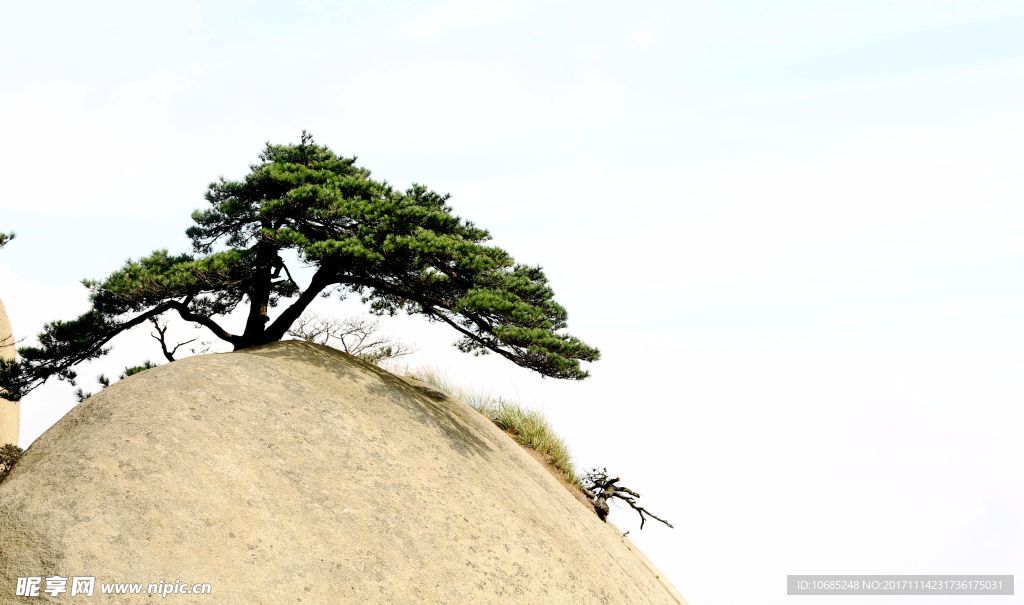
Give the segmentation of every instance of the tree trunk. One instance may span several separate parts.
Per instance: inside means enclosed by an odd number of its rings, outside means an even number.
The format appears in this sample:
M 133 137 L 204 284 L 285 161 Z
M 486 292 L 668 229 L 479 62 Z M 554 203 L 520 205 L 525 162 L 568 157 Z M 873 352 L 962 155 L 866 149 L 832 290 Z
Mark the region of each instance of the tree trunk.
M 264 334 L 269 318 L 269 303 L 271 288 L 273 262 L 276 257 L 276 250 L 268 242 L 262 242 L 256 245 L 256 267 L 249 287 L 248 296 L 250 305 L 246 323 L 240 342 L 235 345 L 236 350 L 257 346 L 265 343 Z
M 299 317 L 308 306 L 331 282 L 326 271 L 322 269 L 315 273 L 310 284 L 289 307 L 285 309 L 277 319 L 272 324 L 268 325 L 267 306 L 263 306 L 263 317 L 259 324 L 259 329 L 253 331 L 250 335 L 250 325 L 247 321 L 246 331 L 242 336 L 241 341 L 235 345 L 235 350 L 245 349 L 277 341 L 284 337 L 288 329 Z M 269 302 L 270 279 L 268 273 L 267 288 L 267 301 Z M 250 307 L 250 322 L 252 321 L 254 307 Z

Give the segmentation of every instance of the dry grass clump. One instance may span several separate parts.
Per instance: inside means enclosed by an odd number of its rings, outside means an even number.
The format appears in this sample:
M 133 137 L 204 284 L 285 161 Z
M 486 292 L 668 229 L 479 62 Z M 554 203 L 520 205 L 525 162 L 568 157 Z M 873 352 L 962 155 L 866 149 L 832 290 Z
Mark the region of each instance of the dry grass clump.
M 573 466 L 569 452 L 564 442 L 552 429 L 544 417 L 537 411 L 528 409 L 515 402 L 484 393 L 467 391 L 453 384 L 447 377 L 435 370 L 421 368 L 407 373 L 453 398 L 465 402 L 486 417 L 511 436 L 521 445 L 539 453 L 546 462 L 560 473 L 568 484 L 580 487 L 580 480 Z

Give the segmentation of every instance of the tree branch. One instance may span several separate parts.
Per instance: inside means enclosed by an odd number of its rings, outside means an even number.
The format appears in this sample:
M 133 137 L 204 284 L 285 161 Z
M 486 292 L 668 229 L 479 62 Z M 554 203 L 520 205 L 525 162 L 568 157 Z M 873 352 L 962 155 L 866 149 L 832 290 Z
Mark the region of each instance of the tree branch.
M 639 507 L 631 499 L 627 501 L 633 509 L 637 511 L 641 519 L 641 531 L 644 525 L 645 515 L 662 523 L 670 528 L 674 528 L 674 526 L 666 520 L 655 515 L 646 510 L 644 507 Z
M 384 281 L 367 278 L 360 278 L 353 276 L 338 277 L 337 283 L 359 285 L 373 288 L 388 294 L 418 303 L 423 309 L 425 314 L 440 319 L 465 336 L 479 343 L 484 347 L 518 364 L 518 358 L 516 354 L 482 338 L 451 319 L 440 310 L 444 306 L 438 302 L 428 300 L 422 296 L 396 288 Z M 469 318 L 482 327 L 486 328 L 481 319 L 470 316 Z
M 164 310 L 171 309 L 177 311 L 180 317 L 185 320 L 200 324 L 209 329 L 216 336 L 227 342 L 237 345 L 241 342 L 241 337 L 231 334 L 215 322 L 209 317 L 195 313 L 188 308 L 188 303 L 192 297 L 188 297 L 185 302 L 176 301 L 168 301 Z
M 325 288 L 333 283 L 329 278 L 329 272 L 322 267 L 315 272 L 309 285 L 289 307 L 285 309 L 277 319 L 269 325 L 264 333 L 263 337 L 266 342 L 273 342 L 281 339 L 286 333 L 288 329 L 301 315 L 308 306 Z
M 295 281 L 288 268 L 286 264 L 282 259 L 278 266 L 283 269 L 289 282 L 291 282 L 295 287 L 297 289 L 301 290 L 299 284 Z
M 165 301 L 131 319 L 96 334 L 94 338 L 85 348 L 70 355 L 60 356 L 53 360 L 40 363 L 35 363 L 28 359 L 23 359 L 20 365 L 28 370 L 25 381 L 17 385 L 16 392 L 10 392 L 6 394 L 16 400 L 20 399 L 55 375 L 73 383 L 74 375 L 71 368 L 80 363 L 99 356 L 103 354 L 103 346 L 117 335 L 169 310 L 176 301 Z
M 179 343 L 172 349 L 168 349 L 166 338 L 166 333 L 168 328 L 165 324 L 161 324 L 157 317 L 151 317 L 150 320 L 154 325 L 157 332 L 151 335 L 154 339 L 158 341 L 161 347 L 162 353 L 169 362 L 175 361 L 174 355 L 179 348 L 196 341 L 198 337 Z

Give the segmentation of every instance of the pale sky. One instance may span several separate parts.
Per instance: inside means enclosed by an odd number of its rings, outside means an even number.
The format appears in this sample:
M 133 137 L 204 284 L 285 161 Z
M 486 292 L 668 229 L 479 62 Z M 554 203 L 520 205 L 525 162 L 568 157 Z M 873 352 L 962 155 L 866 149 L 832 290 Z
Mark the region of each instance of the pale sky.
M 186 251 L 185 227 L 211 179 L 242 176 L 265 142 L 294 142 L 302 129 L 401 188 L 415 181 L 451 195 L 456 213 L 492 231 L 496 241 L 523 262 L 541 264 L 570 315 L 570 331 L 604 352 L 585 383 L 543 380 L 498 358 L 464 356 L 451 347 L 455 334 L 413 318 L 387 322 L 386 330 L 419 347 L 411 366 L 433 366 L 461 384 L 519 400 L 544 412 L 569 444 L 579 467 L 606 466 L 677 527 L 637 526 L 632 510 L 615 510 L 612 517 L 693 604 L 833 603 L 834 597 L 785 597 L 785 574 L 949 573 L 1010 574 L 1024 571 L 1024 442 L 1020 437 L 1024 396 L 1024 202 L 1024 3 L 979 0 L 565 3 L 475 1 L 338 3 L 300 2 L 7 2 L 0 18 L 0 228 L 20 234 L 0 255 L 0 292 L 18 336 L 31 339 L 47 320 L 73 317 L 87 307 L 81 279 L 103 277 L 124 261 L 162 247 Z M 75 404 L 69 386 L 55 383 L 23 400 L 23 447 Z M 80 371 L 85 379 L 160 355 L 145 330 L 115 340 L 115 354 Z M 842 603 L 927 603 L 925 597 L 844 597 Z M 358 305 L 322 303 L 324 313 L 359 314 Z

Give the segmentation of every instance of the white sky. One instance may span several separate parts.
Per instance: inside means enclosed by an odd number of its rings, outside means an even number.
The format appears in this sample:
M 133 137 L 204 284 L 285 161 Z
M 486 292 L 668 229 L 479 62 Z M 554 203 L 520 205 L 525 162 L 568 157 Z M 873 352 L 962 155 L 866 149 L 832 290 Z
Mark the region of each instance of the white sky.
M 631 510 L 612 514 L 693 604 L 832 603 L 831 598 L 785 597 L 786 573 L 1017 573 L 1024 567 L 1024 446 L 1021 441 L 1024 347 L 1024 203 L 1024 3 L 992 1 L 734 2 L 703 3 L 377 2 L 351 6 L 311 0 L 289 4 L 230 2 L 35 2 L 4 5 L 0 26 L 0 230 L 15 229 L 20 237 L 0 255 L 0 292 L 19 336 L 32 337 L 47 320 L 73 317 L 87 305 L 80 278 L 105 276 L 123 261 L 161 247 L 186 250 L 183 232 L 208 183 L 220 175 L 240 178 L 266 141 L 293 142 L 303 128 L 399 187 L 415 181 L 452 194 L 457 213 L 485 227 L 521 261 L 542 264 L 570 315 L 571 332 L 600 347 L 605 355 L 582 384 L 542 380 L 499 359 L 467 357 L 452 349 L 453 334 L 415 319 L 391 321 L 386 329 L 420 348 L 410 365 L 432 365 L 464 385 L 519 399 L 547 413 L 582 467 L 606 466 L 678 527 L 637 529 Z M 23 401 L 23 447 L 69 409 L 74 400 L 67 385 L 48 385 Z M 118 339 L 114 355 L 81 371 L 84 378 L 159 355 L 145 331 Z M 922 604 L 925 598 L 846 597 L 843 602 Z M 325 304 L 323 312 L 358 313 L 356 305 Z

